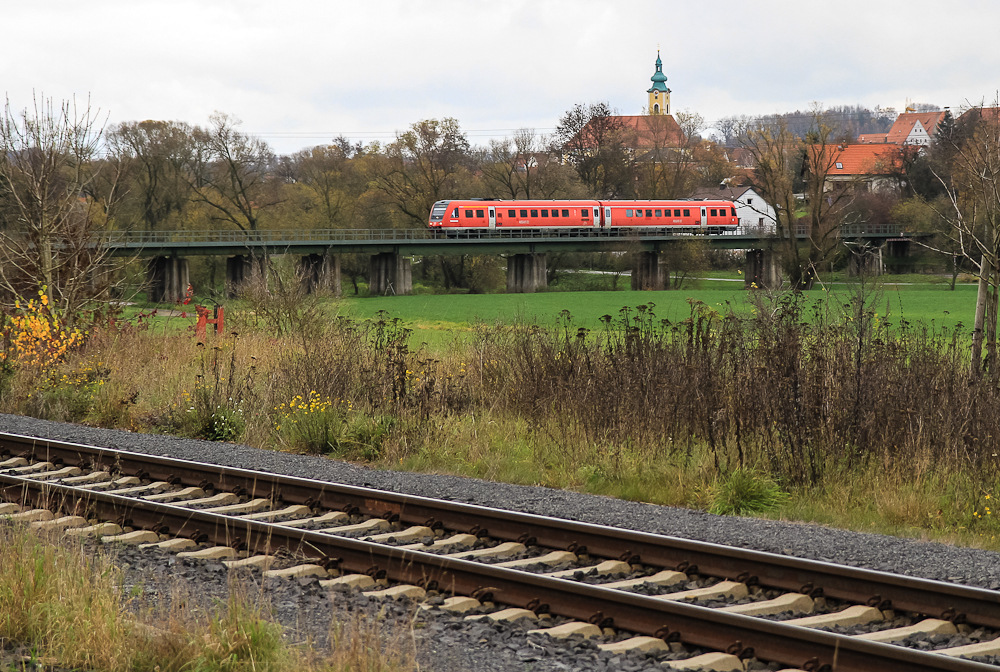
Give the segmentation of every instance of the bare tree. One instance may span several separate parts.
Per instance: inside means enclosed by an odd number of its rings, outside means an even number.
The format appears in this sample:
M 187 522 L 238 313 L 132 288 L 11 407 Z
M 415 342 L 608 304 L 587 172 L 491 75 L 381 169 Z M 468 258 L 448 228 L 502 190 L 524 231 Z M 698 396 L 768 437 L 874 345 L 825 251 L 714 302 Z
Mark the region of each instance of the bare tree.
M 834 166 L 838 147 L 832 126 L 826 123 L 821 113 L 815 111 L 812 130 L 803 138 L 796 137 L 784 119 L 765 121 L 752 121 L 738 133 L 742 145 L 753 157 L 755 168 L 752 182 L 775 209 L 777 232 L 780 238 L 786 269 L 794 287 L 804 289 L 812 287 L 820 267 L 833 256 L 839 245 L 839 231 L 844 208 L 851 200 L 853 185 L 829 187 L 827 177 Z M 805 216 L 799 217 L 800 205 L 795 193 L 798 187 L 803 188 Z M 798 239 L 800 232 L 806 236 L 804 242 Z
M 35 95 L 32 107 L 16 111 L 7 99 L 0 125 L 0 286 L 10 297 L 45 290 L 54 304 L 64 310 L 69 320 L 89 301 L 107 298 L 110 288 L 108 250 L 92 235 L 105 223 L 101 209 L 86 193 L 97 177 L 93 163 L 99 151 L 104 128 L 99 111 L 91 109 L 90 102 L 78 106 L 75 99 L 56 103 L 50 98 Z
M 634 147 L 629 146 L 629 131 L 619 115 L 615 114 L 607 103 L 577 104 L 563 115 L 555 132 L 555 136 L 564 155 L 576 169 L 580 178 L 589 190 L 592 197 L 609 198 L 625 198 L 634 196 Z
M 196 145 L 189 164 L 188 179 L 196 201 L 206 204 L 213 213 L 214 220 L 232 224 L 244 232 L 257 232 L 261 212 L 277 203 L 278 198 L 268 179 L 270 166 L 275 156 L 265 141 L 238 130 L 239 120 L 226 114 L 217 112 L 211 116 L 209 128 L 194 128 Z
M 948 226 L 950 247 L 972 262 L 979 271 L 979 288 L 971 350 L 970 374 L 977 377 L 982 371 L 984 339 L 986 348 L 985 366 L 992 376 L 1000 378 L 1000 363 L 997 350 L 998 290 L 1000 283 L 1000 116 L 997 112 L 1000 107 L 1000 100 L 994 108 L 977 107 L 970 110 L 967 121 L 960 130 L 943 138 L 950 161 L 950 177 L 940 172 L 935 173 L 946 192 L 948 209 L 939 213 Z

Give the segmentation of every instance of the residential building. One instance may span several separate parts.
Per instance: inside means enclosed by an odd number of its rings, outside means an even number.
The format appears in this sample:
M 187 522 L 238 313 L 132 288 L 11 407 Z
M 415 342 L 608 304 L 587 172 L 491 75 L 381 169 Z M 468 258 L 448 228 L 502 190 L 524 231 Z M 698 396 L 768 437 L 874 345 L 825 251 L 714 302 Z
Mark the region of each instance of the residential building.
M 691 198 L 695 199 L 716 200 L 721 199 L 732 201 L 735 206 L 739 223 L 739 233 L 762 233 L 766 234 L 775 233 L 776 229 L 776 211 L 753 187 L 745 185 L 737 186 L 722 182 L 717 188 L 703 188 L 696 190 Z

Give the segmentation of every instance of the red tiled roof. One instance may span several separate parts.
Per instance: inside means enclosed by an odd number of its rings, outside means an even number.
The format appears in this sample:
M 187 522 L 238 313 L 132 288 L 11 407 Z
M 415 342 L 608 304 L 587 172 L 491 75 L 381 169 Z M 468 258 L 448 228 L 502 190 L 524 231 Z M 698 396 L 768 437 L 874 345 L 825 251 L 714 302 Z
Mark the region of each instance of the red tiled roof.
M 945 111 L 937 111 L 935 112 L 918 112 L 900 114 L 887 134 L 887 142 L 895 144 L 903 144 L 913 129 L 918 120 L 929 135 L 933 136 L 938 124 L 944 116 Z
M 887 133 L 869 133 L 865 134 L 858 134 L 856 142 L 862 144 L 884 144 L 888 142 L 887 137 Z
M 652 149 L 668 147 L 677 147 L 683 145 L 685 139 L 680 127 L 672 115 L 619 115 L 611 117 L 627 133 L 626 144 L 635 149 Z M 589 122 L 580 133 L 581 138 L 586 139 L 593 134 L 588 130 Z
M 828 177 L 845 176 L 884 175 L 890 174 L 901 166 L 903 155 L 903 149 L 893 144 L 854 144 L 835 147 L 829 161 Z M 813 147 L 813 151 L 816 155 L 823 150 L 817 145 Z

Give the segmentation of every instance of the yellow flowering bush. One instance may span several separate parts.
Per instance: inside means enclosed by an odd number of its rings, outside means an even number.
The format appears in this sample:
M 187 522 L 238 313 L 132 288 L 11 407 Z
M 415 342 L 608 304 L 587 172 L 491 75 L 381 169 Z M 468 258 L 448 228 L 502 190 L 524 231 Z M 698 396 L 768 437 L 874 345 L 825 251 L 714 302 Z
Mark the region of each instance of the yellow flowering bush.
M 46 369 L 60 362 L 72 348 L 77 347 L 83 343 L 86 333 L 78 329 L 67 329 L 43 288 L 38 292 L 39 298 L 30 300 L 25 303 L 18 301 L 15 305 L 15 313 L 4 318 L 0 332 L 5 347 L 0 352 L 0 361 L 10 365 L 15 364 Z
M 296 395 L 287 403 L 275 407 L 277 416 L 273 426 L 286 445 L 303 452 L 318 454 L 349 455 L 372 459 L 378 455 L 395 422 L 392 418 L 383 416 L 370 417 L 355 410 L 353 401 L 324 397 L 313 389 L 307 395 Z

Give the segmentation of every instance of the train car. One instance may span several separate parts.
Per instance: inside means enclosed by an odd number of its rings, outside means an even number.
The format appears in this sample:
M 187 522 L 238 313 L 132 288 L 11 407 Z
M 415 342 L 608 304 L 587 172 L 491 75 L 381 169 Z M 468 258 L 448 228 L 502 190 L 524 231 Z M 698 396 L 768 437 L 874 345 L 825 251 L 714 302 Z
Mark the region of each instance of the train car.
M 470 199 L 463 200 L 437 201 L 432 208 L 429 223 L 430 229 L 455 230 L 518 229 L 532 229 L 601 228 L 599 201 L 569 200 L 532 200 L 514 201 Z
M 730 201 L 656 200 L 634 200 L 630 201 L 601 201 L 603 226 L 607 228 L 666 229 L 693 232 L 717 233 L 736 230 L 739 224 L 734 204 Z
M 443 200 L 435 203 L 430 213 L 429 228 L 446 232 L 507 229 L 528 230 L 578 229 L 583 233 L 587 230 L 627 229 L 714 233 L 737 229 L 738 221 L 734 205 L 731 201 L 653 200 L 607 201 L 573 200 L 501 200 L 470 199 L 466 200 Z

